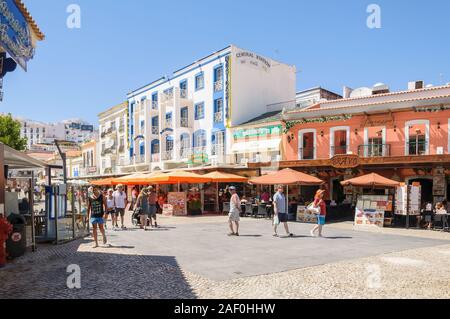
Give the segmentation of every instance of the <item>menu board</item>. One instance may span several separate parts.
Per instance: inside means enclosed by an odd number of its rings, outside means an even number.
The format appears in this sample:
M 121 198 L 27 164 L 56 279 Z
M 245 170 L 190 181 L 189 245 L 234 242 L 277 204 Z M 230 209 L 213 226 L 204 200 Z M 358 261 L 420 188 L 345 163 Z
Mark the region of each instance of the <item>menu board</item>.
M 384 219 L 386 211 L 392 211 L 392 198 L 387 195 L 362 195 L 358 197 L 357 204 L 355 210 L 355 226 L 369 226 L 384 227 Z
M 168 205 L 172 206 L 172 215 L 177 216 L 187 216 L 186 201 L 186 193 L 182 192 L 172 192 L 168 194 Z
M 416 215 L 420 215 L 421 199 L 421 186 L 416 184 L 410 186 L 404 185 L 397 187 L 396 194 L 396 207 L 395 214 L 400 215 L 406 216 L 408 213 L 408 206 L 409 208 L 409 215 L 413 216 Z
M 298 206 L 297 209 L 297 220 L 298 222 L 309 223 L 317 223 L 317 215 L 314 214 L 307 211 L 307 207 L 305 206 Z

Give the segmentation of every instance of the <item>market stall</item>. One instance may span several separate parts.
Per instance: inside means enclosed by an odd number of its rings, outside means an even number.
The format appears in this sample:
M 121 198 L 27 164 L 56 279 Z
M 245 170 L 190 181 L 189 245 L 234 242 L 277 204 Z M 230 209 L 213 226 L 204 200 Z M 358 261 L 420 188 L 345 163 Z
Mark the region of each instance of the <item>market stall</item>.
M 369 174 L 341 182 L 342 186 L 347 186 L 364 188 L 368 188 L 370 190 L 364 194 L 358 194 L 355 210 L 355 220 L 354 222 L 356 227 L 378 227 L 382 228 L 386 225 L 391 225 L 393 218 L 393 195 L 388 192 L 401 184 L 399 182 L 389 179 L 375 173 Z M 374 189 L 379 189 L 384 190 L 384 194 L 377 193 Z

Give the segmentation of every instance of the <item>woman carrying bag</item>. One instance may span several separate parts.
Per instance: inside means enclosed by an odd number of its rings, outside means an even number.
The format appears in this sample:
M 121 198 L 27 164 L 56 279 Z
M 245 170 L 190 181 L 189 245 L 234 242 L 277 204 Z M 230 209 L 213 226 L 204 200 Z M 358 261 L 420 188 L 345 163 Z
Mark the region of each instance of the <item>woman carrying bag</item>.
M 326 205 L 324 200 L 323 199 L 325 191 L 326 190 L 318 190 L 315 196 L 314 202 L 308 207 L 308 210 L 312 212 L 316 215 L 317 215 L 317 225 L 312 229 L 310 233 L 312 237 L 315 237 L 315 232 L 318 231 L 318 237 L 322 237 L 322 229 L 325 224 L 326 216 Z

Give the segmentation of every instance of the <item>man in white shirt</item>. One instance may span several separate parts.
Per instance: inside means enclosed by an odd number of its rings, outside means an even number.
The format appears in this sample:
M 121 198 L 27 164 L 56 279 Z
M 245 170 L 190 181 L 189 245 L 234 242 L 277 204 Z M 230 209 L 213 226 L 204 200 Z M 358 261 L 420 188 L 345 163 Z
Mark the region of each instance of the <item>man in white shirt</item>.
M 116 190 L 113 194 L 116 210 L 116 215 L 120 214 L 121 220 L 121 228 L 125 230 L 124 221 L 125 209 L 128 203 L 127 202 L 127 195 L 124 191 L 123 189 L 123 185 L 119 184 L 118 186 L 117 184 Z M 116 221 L 116 227 L 118 227 L 117 222 L 117 218 Z

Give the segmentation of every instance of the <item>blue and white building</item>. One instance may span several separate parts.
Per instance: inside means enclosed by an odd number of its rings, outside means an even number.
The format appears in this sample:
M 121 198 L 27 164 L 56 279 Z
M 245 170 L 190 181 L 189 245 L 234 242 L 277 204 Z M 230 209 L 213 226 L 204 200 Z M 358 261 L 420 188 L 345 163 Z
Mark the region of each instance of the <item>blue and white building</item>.
M 128 94 L 129 130 L 129 160 L 121 168 L 122 172 L 167 169 L 190 166 L 233 164 L 229 146 L 232 137 L 228 129 L 273 109 L 273 105 L 277 105 L 281 102 L 295 100 L 296 88 L 296 68 L 231 45 L 225 48 L 174 72 L 170 78 L 164 77 Z

